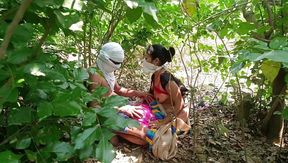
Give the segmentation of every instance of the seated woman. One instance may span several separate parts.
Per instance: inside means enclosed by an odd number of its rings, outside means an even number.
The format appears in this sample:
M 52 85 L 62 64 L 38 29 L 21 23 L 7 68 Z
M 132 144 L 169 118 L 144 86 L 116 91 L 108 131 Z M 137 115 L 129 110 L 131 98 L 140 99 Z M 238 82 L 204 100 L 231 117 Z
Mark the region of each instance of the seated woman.
M 189 108 L 184 106 L 184 97 L 188 89 L 182 84 L 180 80 L 175 77 L 169 72 L 165 69 L 164 64 L 167 62 L 171 62 L 173 57 L 175 54 L 175 49 L 171 46 L 168 51 L 164 46 L 156 44 L 155 45 L 151 45 L 147 47 L 146 53 L 144 56 L 145 58 L 143 64 L 143 71 L 149 73 L 153 73 L 152 76 L 151 83 L 150 92 L 154 97 L 158 103 L 162 105 L 166 113 L 166 117 L 159 125 L 164 124 L 171 121 L 173 116 L 180 118 L 186 123 L 188 119 L 188 114 Z
M 165 69 L 163 65 L 167 62 L 171 62 L 173 57 L 175 54 L 175 49 L 171 47 L 167 50 L 166 48 L 161 45 L 153 45 L 148 47 L 145 54 L 145 59 L 143 63 L 143 71 L 149 73 L 153 73 L 151 83 L 150 92 L 153 96 L 156 101 L 148 100 L 148 104 L 153 105 L 151 109 L 153 110 L 154 115 L 151 116 L 147 107 L 141 107 L 147 112 L 142 119 L 146 119 L 146 124 L 148 120 L 149 125 L 148 126 L 144 123 L 138 128 L 128 128 L 125 133 L 119 133 L 119 135 L 128 140 L 136 144 L 143 145 L 147 144 L 147 142 L 151 143 L 152 137 L 148 138 L 149 133 L 151 128 L 157 128 L 164 124 L 172 121 L 175 116 L 183 120 L 182 123 L 187 122 L 189 114 L 189 108 L 184 106 L 184 99 L 183 97 L 188 90 L 183 86 L 182 86 L 181 82 Z M 155 106 L 157 106 L 155 111 Z

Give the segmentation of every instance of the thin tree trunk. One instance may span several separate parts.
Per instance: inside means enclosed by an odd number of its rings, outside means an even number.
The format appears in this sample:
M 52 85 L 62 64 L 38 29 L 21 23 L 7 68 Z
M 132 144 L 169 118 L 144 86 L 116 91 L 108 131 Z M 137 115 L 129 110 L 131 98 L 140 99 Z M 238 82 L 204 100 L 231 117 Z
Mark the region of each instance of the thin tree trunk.
M 84 43 L 83 48 L 83 60 L 84 68 L 87 68 L 87 58 L 86 43 L 87 45 L 86 41 L 87 25 L 88 17 L 86 14 L 85 17 L 83 28 L 84 28 L 83 35 L 83 45 Z
M 23 18 L 24 14 L 30 5 L 32 1 L 33 0 L 23 0 L 14 18 L 12 22 L 8 27 L 3 41 L 0 48 L 0 60 L 4 58 L 6 53 L 6 50 L 8 46 L 14 31 L 16 28 L 21 19 Z
M 274 81 L 272 86 L 273 91 L 272 106 L 270 110 L 263 121 L 262 131 L 267 137 L 269 142 L 272 142 L 277 144 L 281 144 L 282 136 L 283 132 L 284 122 L 282 115 L 274 114 L 275 111 L 280 111 L 280 112 L 284 109 L 285 105 L 285 101 L 284 97 L 286 92 L 287 86 L 286 87 L 285 77 L 286 73 L 284 68 L 281 68 L 277 76 Z

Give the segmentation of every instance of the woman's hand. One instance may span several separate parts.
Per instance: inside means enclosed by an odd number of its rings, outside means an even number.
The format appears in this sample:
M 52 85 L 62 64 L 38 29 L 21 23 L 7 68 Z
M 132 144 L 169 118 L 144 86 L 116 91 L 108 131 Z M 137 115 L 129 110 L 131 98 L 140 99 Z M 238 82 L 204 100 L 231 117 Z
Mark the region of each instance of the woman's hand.
M 126 105 L 118 109 L 119 111 L 127 115 L 132 118 L 140 118 L 144 115 L 142 114 L 143 112 L 141 106 L 134 106 L 130 105 Z

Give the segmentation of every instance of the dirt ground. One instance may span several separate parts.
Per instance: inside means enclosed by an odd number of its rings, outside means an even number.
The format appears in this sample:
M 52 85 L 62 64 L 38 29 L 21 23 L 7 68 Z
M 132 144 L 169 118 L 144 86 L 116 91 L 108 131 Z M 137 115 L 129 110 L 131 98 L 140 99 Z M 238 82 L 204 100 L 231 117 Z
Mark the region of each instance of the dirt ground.
M 178 138 L 178 151 L 176 156 L 170 160 L 166 161 L 162 161 L 154 157 L 151 153 L 147 151 L 147 148 L 131 144 L 125 140 L 119 139 L 120 141 L 119 145 L 115 147 L 116 151 L 116 158 L 111 162 L 116 163 L 151 163 L 166 162 L 170 163 L 203 162 L 215 162 L 219 163 L 236 162 L 260 163 L 265 162 L 274 162 L 281 163 L 288 162 L 288 147 L 286 144 L 288 141 L 287 126 L 285 130 L 282 147 L 266 143 L 265 139 L 257 129 L 257 122 L 254 121 L 249 123 L 245 128 L 241 127 L 235 116 L 232 108 L 220 106 L 203 106 L 195 109 L 191 114 L 190 119 L 192 128 L 190 132 L 182 138 Z

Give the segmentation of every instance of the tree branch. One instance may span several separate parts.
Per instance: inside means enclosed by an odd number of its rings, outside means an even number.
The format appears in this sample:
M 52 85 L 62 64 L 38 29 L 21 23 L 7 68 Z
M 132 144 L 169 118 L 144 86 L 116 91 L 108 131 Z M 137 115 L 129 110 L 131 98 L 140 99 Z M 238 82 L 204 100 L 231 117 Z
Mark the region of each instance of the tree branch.
M 0 48 L 0 60 L 4 58 L 6 53 L 6 50 L 8 46 L 14 31 L 16 28 L 18 24 L 23 17 L 25 12 L 30 5 L 32 1 L 33 0 L 23 0 L 13 20 L 11 24 L 9 25 L 7 30 L 3 41 Z

